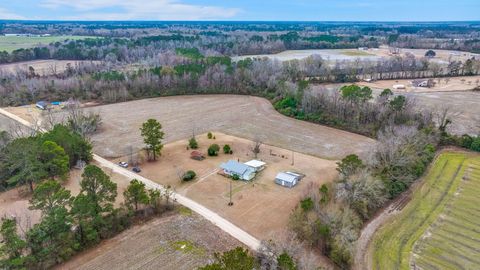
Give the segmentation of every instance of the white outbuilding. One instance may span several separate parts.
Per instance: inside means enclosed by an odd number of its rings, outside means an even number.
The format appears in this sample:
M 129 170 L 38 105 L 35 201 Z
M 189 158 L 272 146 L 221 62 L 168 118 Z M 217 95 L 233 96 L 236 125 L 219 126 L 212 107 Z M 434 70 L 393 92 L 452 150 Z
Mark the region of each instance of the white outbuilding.
M 266 163 L 258 160 L 251 160 L 245 163 L 244 164 L 252 168 L 256 172 L 262 171 L 265 167 Z
M 281 172 L 279 173 L 278 173 L 275 179 L 275 183 L 279 184 L 279 185 L 291 188 L 295 186 L 297 184 L 301 177 L 297 174 L 295 174 L 287 172 Z

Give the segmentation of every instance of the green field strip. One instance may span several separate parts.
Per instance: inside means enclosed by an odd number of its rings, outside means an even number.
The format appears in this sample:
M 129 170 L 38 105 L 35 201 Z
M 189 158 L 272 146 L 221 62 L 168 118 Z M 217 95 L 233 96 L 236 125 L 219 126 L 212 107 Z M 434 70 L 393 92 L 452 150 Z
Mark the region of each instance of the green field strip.
M 477 257 L 478 253 L 472 250 L 468 249 L 464 249 L 452 242 L 450 242 L 446 245 L 442 240 L 439 240 L 433 237 L 429 239 L 429 241 L 424 245 L 426 246 L 425 250 L 432 250 L 434 254 L 441 254 L 448 255 L 453 257 L 460 258 L 464 261 L 472 264 L 476 264 L 480 265 L 480 261 Z
M 422 254 L 423 259 L 429 259 L 427 260 L 431 263 L 435 263 L 438 267 L 435 269 L 441 269 L 443 270 L 450 269 L 454 270 L 463 269 L 463 268 L 454 262 L 451 261 L 446 258 L 442 255 L 437 255 L 429 253 L 427 254 Z M 387 269 L 389 268 L 385 268 L 383 269 Z
M 430 260 L 426 260 L 422 257 L 418 257 L 416 261 L 416 266 L 419 267 L 424 270 L 442 270 L 437 266 L 432 264 Z
M 462 241 L 456 238 L 452 237 L 452 235 L 443 233 L 442 231 L 436 231 L 435 233 L 439 235 L 437 237 L 447 240 L 450 242 L 455 243 L 464 247 L 464 248 L 476 250 L 475 243 L 470 243 L 467 241 Z
M 476 220 L 480 221 L 480 215 L 474 213 L 466 210 L 463 210 L 463 211 L 460 209 L 456 212 L 451 213 L 449 214 L 454 218 L 461 220 L 467 220 L 472 219 L 471 223 L 472 222 L 477 225 L 477 222 L 473 221 Z M 462 212 L 458 212 L 458 211 L 462 211 Z
M 469 220 L 455 220 L 447 218 L 441 222 L 444 224 L 450 224 L 463 230 L 469 230 L 479 234 L 480 237 L 480 225 L 476 225 L 478 224 L 472 222 Z M 462 223 L 458 222 L 461 221 Z
M 413 199 L 407 205 L 399 216 L 389 224 L 380 229 L 373 242 L 374 253 L 373 256 L 373 269 L 409 269 L 409 261 L 412 248 L 415 243 L 423 234 L 430 225 L 435 221 L 457 189 L 461 181 L 461 176 L 466 168 L 465 159 L 465 155 L 456 153 L 444 153 L 438 157 L 428 173 L 424 179 L 425 183 L 412 194 Z

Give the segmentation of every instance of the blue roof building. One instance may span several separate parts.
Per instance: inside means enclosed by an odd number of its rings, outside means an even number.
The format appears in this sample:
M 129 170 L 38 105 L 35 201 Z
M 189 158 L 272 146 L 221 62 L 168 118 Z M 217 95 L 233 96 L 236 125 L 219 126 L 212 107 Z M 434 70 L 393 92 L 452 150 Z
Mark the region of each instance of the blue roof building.
M 220 165 L 220 168 L 223 169 L 224 173 L 230 176 L 238 175 L 240 179 L 248 181 L 254 178 L 255 176 L 255 169 L 247 165 L 238 162 L 233 160 L 229 160 L 229 161 Z

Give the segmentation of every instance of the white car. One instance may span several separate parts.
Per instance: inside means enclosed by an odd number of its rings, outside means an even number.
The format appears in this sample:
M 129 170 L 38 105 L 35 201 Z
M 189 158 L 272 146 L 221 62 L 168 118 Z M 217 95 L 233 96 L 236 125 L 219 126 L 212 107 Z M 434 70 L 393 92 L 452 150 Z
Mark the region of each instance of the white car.
M 127 162 L 122 162 L 124 161 L 120 162 L 119 161 L 118 165 L 124 168 L 127 168 L 129 166 Z

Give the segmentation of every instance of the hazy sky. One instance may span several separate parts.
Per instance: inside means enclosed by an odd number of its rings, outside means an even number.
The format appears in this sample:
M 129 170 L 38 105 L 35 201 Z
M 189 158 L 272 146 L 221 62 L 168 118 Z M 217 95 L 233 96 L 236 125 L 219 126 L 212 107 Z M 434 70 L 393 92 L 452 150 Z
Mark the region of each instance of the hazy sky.
M 61 20 L 274 20 L 313 21 L 437 21 L 460 20 L 480 20 L 480 0 L 362 0 L 358 1 L 348 0 L 302 0 L 298 1 L 290 0 L 191 0 L 0 0 L 0 19 Z

